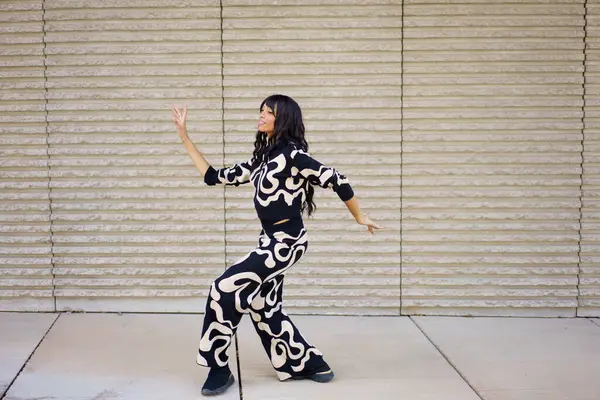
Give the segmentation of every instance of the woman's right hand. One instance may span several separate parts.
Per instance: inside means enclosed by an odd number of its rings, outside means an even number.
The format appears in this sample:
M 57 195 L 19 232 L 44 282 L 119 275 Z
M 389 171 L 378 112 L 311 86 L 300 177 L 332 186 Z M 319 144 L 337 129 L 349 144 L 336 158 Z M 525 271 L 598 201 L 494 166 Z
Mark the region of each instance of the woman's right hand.
M 182 141 L 188 139 L 186 123 L 187 111 L 187 106 L 185 106 L 181 109 L 180 109 L 173 105 L 172 110 L 172 118 L 174 123 L 177 129 L 179 136 Z
M 358 224 L 367 226 L 368 229 L 371 234 L 375 234 L 376 229 L 383 229 L 383 227 L 373 222 L 369 217 L 364 214 L 360 214 L 356 220 Z

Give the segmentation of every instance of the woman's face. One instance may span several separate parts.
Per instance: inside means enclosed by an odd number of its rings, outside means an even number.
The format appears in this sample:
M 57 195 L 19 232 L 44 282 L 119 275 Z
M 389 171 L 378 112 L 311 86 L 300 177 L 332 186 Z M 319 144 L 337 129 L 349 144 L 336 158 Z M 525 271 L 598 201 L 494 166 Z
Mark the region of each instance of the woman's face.
M 269 138 L 273 135 L 275 122 L 275 115 L 273 110 L 265 104 L 264 104 L 261 110 L 258 125 L 258 131 L 262 132 L 267 134 Z

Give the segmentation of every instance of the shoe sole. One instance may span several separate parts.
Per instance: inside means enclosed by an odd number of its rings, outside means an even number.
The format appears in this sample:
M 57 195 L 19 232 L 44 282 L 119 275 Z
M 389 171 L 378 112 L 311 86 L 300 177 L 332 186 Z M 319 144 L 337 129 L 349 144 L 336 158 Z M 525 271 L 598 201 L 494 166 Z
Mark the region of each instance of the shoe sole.
M 309 379 L 319 383 L 325 383 L 329 382 L 333 379 L 335 375 L 334 375 L 333 371 L 329 370 L 329 371 L 317 373 L 314 374 L 309 376 L 296 376 L 291 378 L 294 380 L 298 380 Z
M 220 394 L 224 392 L 231 386 L 232 386 L 235 381 L 233 375 L 230 375 L 230 377 L 225 385 L 213 390 L 206 389 L 202 389 L 201 394 L 207 396 L 211 396 Z

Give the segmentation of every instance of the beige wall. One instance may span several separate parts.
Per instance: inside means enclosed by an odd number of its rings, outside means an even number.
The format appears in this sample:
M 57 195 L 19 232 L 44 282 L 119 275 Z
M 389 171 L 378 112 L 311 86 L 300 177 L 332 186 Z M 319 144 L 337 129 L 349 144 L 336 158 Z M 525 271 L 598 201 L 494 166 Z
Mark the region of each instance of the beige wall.
M 600 175 L 600 82 L 600 0 L 587 1 L 587 18 L 585 63 L 586 67 L 585 80 L 585 107 L 584 126 L 583 169 L 581 222 L 582 220 L 580 260 L 581 268 L 579 277 L 580 287 L 580 297 L 578 315 L 585 316 L 600 316 Z
M 403 186 L 402 283 L 402 312 L 409 314 L 418 313 L 520 315 L 574 315 L 577 303 L 583 100 L 583 65 L 584 9 L 582 1 L 450 2 L 415 1 L 405 3 L 404 34 Z
M 258 106 L 263 98 L 278 91 L 294 97 L 303 107 L 312 155 L 348 175 L 366 212 L 389 228 L 371 238 L 356 224 L 334 193 L 317 189 L 318 214 L 308 222 L 310 251 L 286 277 L 285 301 L 289 312 L 351 314 L 562 315 L 600 315 L 598 256 L 595 223 L 594 76 L 598 4 L 587 1 L 587 20 L 583 1 L 512 1 L 508 2 L 392 0 L 305 0 L 289 1 L 243 0 L 101 1 L 46 0 L 6 2 L 0 3 L 0 84 L 3 88 L 0 106 L 0 244 L 0 310 L 202 311 L 208 284 L 225 268 L 255 246 L 259 226 L 252 208 L 250 187 L 227 188 L 205 187 L 177 138 L 170 120 L 170 104 L 188 103 L 191 138 L 216 167 L 246 159 L 251 152 Z M 584 36 L 587 41 L 584 108 Z
M 41 1 L 0 2 L 0 310 L 34 310 L 49 311 L 54 309 L 52 286 L 52 261 L 51 256 L 48 169 L 44 80 L 43 29 Z

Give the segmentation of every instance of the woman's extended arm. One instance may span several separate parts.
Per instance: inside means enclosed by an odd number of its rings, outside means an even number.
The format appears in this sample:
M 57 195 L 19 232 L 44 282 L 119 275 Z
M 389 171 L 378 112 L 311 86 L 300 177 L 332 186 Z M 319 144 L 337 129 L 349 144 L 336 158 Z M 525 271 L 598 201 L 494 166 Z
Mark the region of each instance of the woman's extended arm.
M 202 176 L 205 176 L 207 171 L 210 166 L 208 162 L 188 137 L 187 139 L 182 139 L 183 141 L 183 145 L 187 151 L 194 164 Z
M 369 217 L 362 213 L 357 199 L 346 177 L 333 168 L 324 165 L 315 159 L 311 157 L 309 153 L 299 150 L 294 150 L 291 154 L 294 166 L 302 176 L 308 179 L 311 183 L 316 184 L 324 188 L 331 187 L 338 195 L 348 208 L 357 222 L 361 225 L 367 226 L 370 233 L 374 234 L 376 229 L 382 229 L 382 227 L 371 221 Z
M 358 224 L 367 226 L 370 233 L 374 234 L 376 229 L 382 229 L 382 227 L 370 220 L 371 219 L 360 211 L 360 207 L 356 196 L 353 196 L 352 198 L 344 202 L 349 210 L 352 214 Z
M 208 169 L 209 169 L 210 165 L 201 153 L 191 141 L 188 136 L 186 125 L 187 107 L 178 110 L 174 105 L 172 109 L 173 113 L 173 121 L 176 125 L 179 136 L 183 143 L 189 155 L 197 169 L 199 170 L 202 176 L 205 176 Z
M 236 164 L 228 168 L 214 169 L 207 161 L 202 154 L 191 141 L 187 134 L 186 122 L 187 108 L 179 109 L 173 106 L 173 120 L 177 128 L 179 136 L 194 164 L 204 178 L 204 182 L 208 185 L 214 185 L 221 184 L 238 186 L 249 182 L 252 169 L 252 159 L 247 162 Z
M 210 165 L 207 161 L 202 154 L 191 141 L 187 136 L 185 139 L 182 139 L 185 147 L 195 166 L 200 172 L 202 176 L 205 176 L 208 169 Z

